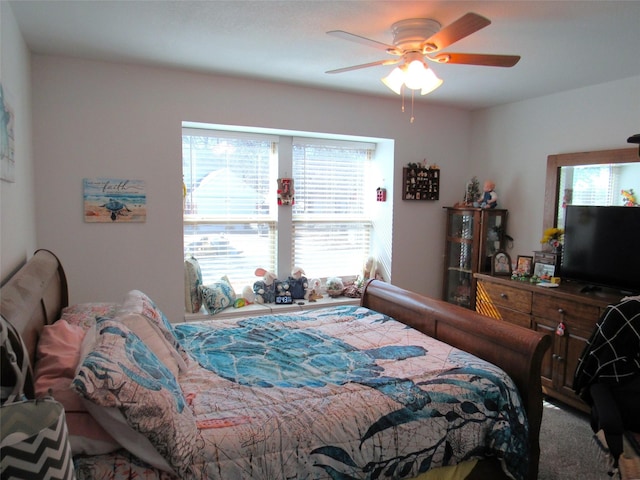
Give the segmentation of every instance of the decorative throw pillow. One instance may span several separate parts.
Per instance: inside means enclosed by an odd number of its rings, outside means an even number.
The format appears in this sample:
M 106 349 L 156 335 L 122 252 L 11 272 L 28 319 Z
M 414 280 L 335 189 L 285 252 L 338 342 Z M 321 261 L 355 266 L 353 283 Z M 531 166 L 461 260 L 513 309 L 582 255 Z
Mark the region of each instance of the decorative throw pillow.
M 193 256 L 185 260 L 185 306 L 187 313 L 195 313 L 199 312 L 202 306 L 202 300 L 200 290 L 201 285 L 202 287 L 202 276 L 199 264 L 196 258 Z
M 138 290 L 132 290 L 127 295 L 122 305 L 118 311 L 118 315 L 129 313 L 142 314 L 156 325 L 159 330 L 171 345 L 186 359 L 188 358 L 185 351 L 180 345 L 176 337 L 172 326 L 164 314 L 146 294 Z
M 233 305 L 236 299 L 236 294 L 226 275 L 218 281 L 206 286 L 201 286 L 201 294 L 204 306 L 210 315 L 213 315 L 223 310 L 228 307 Z
M 128 327 L 116 320 L 98 318 L 97 323 L 97 339 L 93 350 L 88 353 L 73 381 L 73 388 L 82 396 L 99 406 L 119 409 L 129 426 L 146 437 L 179 477 L 184 478 L 189 476 L 195 458 L 204 445 L 198 431 L 195 419 L 175 377 L 146 345 Z
M 74 455 L 80 454 L 97 455 L 108 453 L 120 449 L 120 444 L 100 426 L 87 410 L 84 405 L 81 398 L 70 386 L 75 374 L 81 355 L 81 344 L 85 336 L 84 329 L 75 325 L 71 325 L 63 319 L 44 327 L 39 339 L 36 353 L 35 374 L 35 392 L 37 397 L 50 395 L 64 406 L 70 445 Z
M 143 342 L 173 374 L 177 378 L 179 373 L 188 370 L 185 362 L 181 356 L 166 339 L 156 325 L 141 314 L 125 313 L 115 317 L 114 320 L 120 321 L 135 333 Z

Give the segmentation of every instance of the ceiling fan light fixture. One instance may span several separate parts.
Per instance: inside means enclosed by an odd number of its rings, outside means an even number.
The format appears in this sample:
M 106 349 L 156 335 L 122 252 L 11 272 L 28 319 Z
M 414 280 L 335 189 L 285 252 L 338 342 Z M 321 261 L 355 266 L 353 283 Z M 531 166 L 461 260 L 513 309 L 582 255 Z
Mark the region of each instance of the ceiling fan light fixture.
M 412 90 L 420 90 L 422 95 L 426 95 L 442 85 L 443 81 L 436 76 L 433 70 L 429 69 L 422 59 L 414 59 L 396 68 L 387 76 L 382 78 L 382 82 L 389 88 L 397 94 L 401 95 L 403 85 Z
M 405 81 L 405 71 L 403 70 L 404 64 L 402 67 L 398 67 L 394 68 L 390 74 L 380 80 L 390 89 L 396 94 L 400 95 Z
M 429 71 L 426 65 L 420 60 L 414 60 L 409 63 L 407 69 L 405 79 L 405 85 L 409 88 L 413 90 L 417 90 L 421 88 L 422 84 L 427 80 L 428 74 L 427 72 Z
M 427 73 L 428 73 L 427 77 L 421 86 L 421 95 L 426 95 L 438 88 L 443 84 L 443 80 L 437 77 L 433 71 L 429 69 Z

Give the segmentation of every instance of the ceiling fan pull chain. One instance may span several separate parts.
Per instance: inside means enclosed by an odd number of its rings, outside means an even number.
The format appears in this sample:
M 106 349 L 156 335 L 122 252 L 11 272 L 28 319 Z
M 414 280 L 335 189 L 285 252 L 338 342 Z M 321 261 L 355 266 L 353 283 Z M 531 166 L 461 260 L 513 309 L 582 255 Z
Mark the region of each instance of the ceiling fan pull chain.
M 414 100 L 415 90 L 412 90 L 411 93 L 411 114 L 410 123 L 413 123 L 415 118 L 414 115 Z

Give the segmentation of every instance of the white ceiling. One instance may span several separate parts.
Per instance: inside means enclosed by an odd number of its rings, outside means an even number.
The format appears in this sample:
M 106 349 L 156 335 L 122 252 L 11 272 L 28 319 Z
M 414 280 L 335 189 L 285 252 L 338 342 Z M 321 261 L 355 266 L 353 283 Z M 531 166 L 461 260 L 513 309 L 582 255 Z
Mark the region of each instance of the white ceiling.
M 640 75 L 640 1 L 580 1 L 355 1 L 242 1 L 96 1 L 36 1 L 16 0 L 9 2 L 30 50 L 37 53 L 154 65 L 236 76 L 244 76 L 310 86 L 391 97 L 396 96 L 379 81 L 394 67 L 382 66 L 333 75 L 325 74 L 328 70 L 390 58 L 386 53 L 373 48 L 327 35 L 326 31 L 339 29 L 385 43 L 392 43 L 391 24 L 401 19 L 422 17 L 435 19 L 445 26 L 470 11 L 488 17 L 493 23 L 444 50 L 453 52 L 515 54 L 523 56 L 514 68 L 429 64 L 444 82 L 441 87 L 420 100 L 471 109 L 480 108 Z

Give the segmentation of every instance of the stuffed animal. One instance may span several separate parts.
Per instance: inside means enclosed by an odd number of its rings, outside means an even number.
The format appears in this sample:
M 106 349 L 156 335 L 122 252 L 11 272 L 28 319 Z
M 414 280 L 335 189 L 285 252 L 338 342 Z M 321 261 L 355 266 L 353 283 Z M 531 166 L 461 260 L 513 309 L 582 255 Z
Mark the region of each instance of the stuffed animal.
M 358 286 L 364 286 L 370 280 L 376 279 L 383 280 L 383 278 L 379 268 L 377 260 L 371 256 L 364 261 L 363 268 L 361 275 L 358 279 Z
M 320 279 L 316 278 L 309 281 L 309 287 L 306 293 L 305 297 L 308 301 L 313 302 L 324 297 L 321 293 L 321 288 L 322 284 Z
M 255 294 L 252 288 L 252 287 L 247 285 L 243 288 L 242 297 L 245 300 L 245 304 L 251 304 L 255 302 Z
M 256 281 L 253 286 L 253 290 L 255 297 L 255 303 L 263 304 L 264 303 L 274 303 L 276 294 L 276 275 L 262 268 L 258 268 L 254 271 L 256 276 L 261 276 L 262 280 Z
M 299 267 L 294 267 L 291 274 L 288 278 L 290 288 L 290 292 L 293 299 L 301 299 L 306 298 L 306 295 L 308 286 L 308 282 L 303 269 Z

